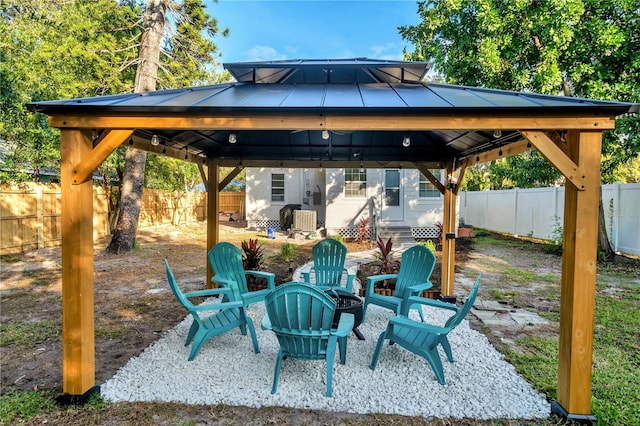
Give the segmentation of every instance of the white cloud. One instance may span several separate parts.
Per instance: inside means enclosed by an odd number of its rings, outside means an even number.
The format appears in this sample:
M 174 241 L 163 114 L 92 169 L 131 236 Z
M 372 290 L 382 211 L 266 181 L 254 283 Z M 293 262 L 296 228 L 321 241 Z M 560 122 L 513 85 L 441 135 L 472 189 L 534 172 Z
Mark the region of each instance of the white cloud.
M 370 46 L 370 50 L 372 53 L 370 57 L 374 59 L 391 60 L 400 60 L 402 55 L 402 49 L 393 43 L 387 43 L 383 45 Z
M 288 57 L 284 54 L 279 52 L 274 48 L 270 46 L 266 46 L 256 45 L 247 51 L 244 55 L 246 61 L 259 61 L 282 60 Z

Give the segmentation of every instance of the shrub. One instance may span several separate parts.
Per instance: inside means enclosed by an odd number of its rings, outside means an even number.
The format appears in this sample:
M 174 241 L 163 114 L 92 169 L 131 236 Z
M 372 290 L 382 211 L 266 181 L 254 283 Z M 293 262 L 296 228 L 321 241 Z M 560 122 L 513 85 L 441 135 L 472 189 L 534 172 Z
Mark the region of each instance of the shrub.
M 357 235 L 356 242 L 359 243 L 363 243 L 367 238 L 368 240 L 368 231 L 370 222 L 370 218 L 360 218 L 360 222 L 357 226 L 356 231 L 357 231 Z
M 392 250 L 393 244 L 390 237 L 385 244 L 382 238 L 378 235 L 377 244 L 379 249 L 379 253 L 377 253 L 377 257 L 381 260 L 381 264 L 380 269 L 378 273 L 382 273 L 389 274 L 393 273 Z
M 346 242 L 345 241 L 345 238 L 341 235 L 338 234 L 338 235 L 331 236 L 331 239 L 333 239 L 342 243 Z
M 243 251 L 243 268 L 246 270 L 259 270 L 264 260 L 264 255 L 263 251 L 264 249 L 262 244 L 258 245 L 258 239 L 249 239 L 249 241 L 241 241 L 241 247 Z
M 284 243 L 282 247 L 281 248 L 281 255 L 283 259 L 289 261 L 293 259 L 295 257 L 296 253 L 296 247 L 294 244 L 290 243 Z
M 436 252 L 436 245 L 433 241 L 429 240 L 426 240 L 422 242 L 419 244 L 424 246 L 434 253 Z

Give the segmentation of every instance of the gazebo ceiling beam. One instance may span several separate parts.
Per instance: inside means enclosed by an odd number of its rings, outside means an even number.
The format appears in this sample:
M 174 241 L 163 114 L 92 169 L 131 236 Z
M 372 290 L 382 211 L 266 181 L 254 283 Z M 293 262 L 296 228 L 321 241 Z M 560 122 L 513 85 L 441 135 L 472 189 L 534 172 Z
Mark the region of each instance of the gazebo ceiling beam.
M 414 115 L 408 114 L 388 115 L 328 114 L 292 114 L 258 114 L 209 116 L 145 115 L 125 115 L 103 116 L 81 115 L 53 116 L 49 118 L 49 126 L 57 128 L 159 129 L 188 130 L 290 130 L 294 129 L 347 131 L 354 130 L 385 131 L 419 131 L 439 129 L 454 130 L 504 130 L 523 129 L 566 130 L 570 129 L 593 130 L 614 129 L 615 121 L 612 117 L 595 116 L 575 117 L 553 115 L 547 116 L 512 116 L 490 115 L 492 116 L 458 114 L 454 115 Z
M 501 158 L 503 158 L 519 154 L 534 149 L 530 142 L 524 139 L 484 152 L 475 154 L 465 158 L 461 163 L 466 166 L 470 166 L 479 163 L 486 163 Z

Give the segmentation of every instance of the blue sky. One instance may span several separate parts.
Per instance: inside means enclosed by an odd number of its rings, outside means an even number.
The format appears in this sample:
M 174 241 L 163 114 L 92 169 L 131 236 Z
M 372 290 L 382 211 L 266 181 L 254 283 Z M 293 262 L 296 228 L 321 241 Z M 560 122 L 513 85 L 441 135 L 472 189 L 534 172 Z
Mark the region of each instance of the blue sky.
M 413 25 L 419 22 L 416 1 L 392 0 L 347 1 L 335 0 L 324 1 L 220 0 L 208 6 L 209 13 L 218 19 L 219 28 L 230 28 L 230 34 L 227 38 L 217 37 L 216 42 L 222 55 L 220 62 L 232 62 L 291 59 L 317 59 L 367 57 L 377 59 L 400 59 L 404 47 L 412 47 L 399 36 L 397 28 L 403 25 Z

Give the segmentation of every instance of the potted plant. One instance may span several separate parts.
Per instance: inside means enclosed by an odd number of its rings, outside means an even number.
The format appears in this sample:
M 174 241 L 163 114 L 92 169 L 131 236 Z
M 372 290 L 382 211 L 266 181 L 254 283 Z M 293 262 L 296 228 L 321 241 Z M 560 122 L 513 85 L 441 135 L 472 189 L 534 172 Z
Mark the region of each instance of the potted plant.
M 472 227 L 468 225 L 466 225 L 463 219 L 460 219 L 457 237 L 461 238 L 462 237 L 475 237 L 475 235 L 474 231 Z

